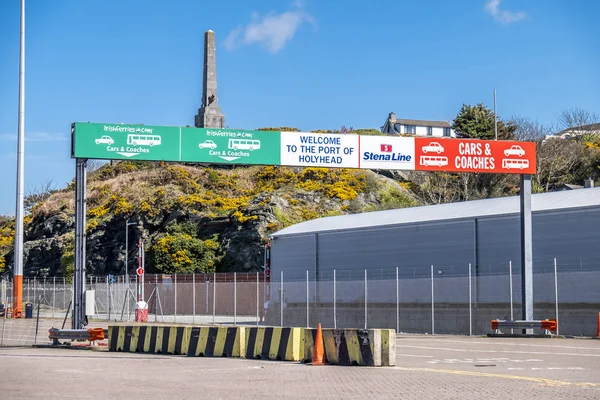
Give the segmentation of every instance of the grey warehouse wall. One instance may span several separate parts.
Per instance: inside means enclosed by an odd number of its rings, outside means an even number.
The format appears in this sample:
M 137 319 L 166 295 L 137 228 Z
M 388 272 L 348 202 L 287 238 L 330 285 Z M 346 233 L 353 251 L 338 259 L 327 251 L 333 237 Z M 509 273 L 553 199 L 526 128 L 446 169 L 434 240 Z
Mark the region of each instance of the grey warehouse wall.
M 452 221 L 383 226 L 277 237 L 272 240 L 271 260 L 273 279 L 277 280 L 282 269 L 287 279 L 303 279 L 308 269 L 312 280 L 318 271 L 319 280 L 331 278 L 334 269 L 338 271 L 338 279 L 359 279 L 364 268 L 382 278 L 389 278 L 395 275 L 395 268 L 400 267 L 400 276 L 426 276 L 430 273 L 429 266 L 433 264 L 437 273 L 453 275 L 465 275 L 471 262 L 477 275 L 504 274 L 508 273 L 508 262 L 512 260 L 513 272 L 518 273 L 520 269 L 520 222 L 518 214 L 504 216 L 478 217 Z M 584 270 L 600 270 L 600 207 L 533 212 L 533 239 L 534 273 L 553 271 L 553 257 L 560 263 Z

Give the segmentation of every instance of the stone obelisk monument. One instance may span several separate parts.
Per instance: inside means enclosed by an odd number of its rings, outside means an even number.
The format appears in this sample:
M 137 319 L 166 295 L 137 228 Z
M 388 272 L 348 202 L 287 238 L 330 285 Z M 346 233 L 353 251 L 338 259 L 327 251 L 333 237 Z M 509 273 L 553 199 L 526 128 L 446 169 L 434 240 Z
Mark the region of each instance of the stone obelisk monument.
M 195 118 L 195 127 L 202 128 L 225 128 L 225 118 L 218 104 L 217 90 L 216 63 L 215 35 L 212 30 L 208 30 L 205 34 L 204 39 L 204 62 L 202 104 Z

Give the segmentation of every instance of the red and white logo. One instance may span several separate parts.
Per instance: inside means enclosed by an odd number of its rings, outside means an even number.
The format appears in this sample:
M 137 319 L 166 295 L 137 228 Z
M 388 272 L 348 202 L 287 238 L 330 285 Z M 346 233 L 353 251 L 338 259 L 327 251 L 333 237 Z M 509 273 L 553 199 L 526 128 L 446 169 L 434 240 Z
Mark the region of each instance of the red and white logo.
M 380 151 L 383 152 L 392 152 L 392 145 L 388 144 L 380 144 Z

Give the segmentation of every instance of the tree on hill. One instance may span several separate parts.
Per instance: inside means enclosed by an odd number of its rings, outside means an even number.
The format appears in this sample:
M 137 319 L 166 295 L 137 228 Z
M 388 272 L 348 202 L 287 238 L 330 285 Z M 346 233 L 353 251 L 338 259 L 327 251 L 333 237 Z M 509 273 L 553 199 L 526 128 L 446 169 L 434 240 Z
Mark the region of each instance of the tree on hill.
M 454 120 L 452 127 L 457 133 L 457 137 L 466 138 L 490 140 L 495 139 L 494 122 L 494 112 L 481 103 L 473 106 L 464 104 Z M 514 133 L 517 127 L 509 123 L 505 123 L 498 118 L 498 139 L 505 140 L 509 140 L 514 139 Z

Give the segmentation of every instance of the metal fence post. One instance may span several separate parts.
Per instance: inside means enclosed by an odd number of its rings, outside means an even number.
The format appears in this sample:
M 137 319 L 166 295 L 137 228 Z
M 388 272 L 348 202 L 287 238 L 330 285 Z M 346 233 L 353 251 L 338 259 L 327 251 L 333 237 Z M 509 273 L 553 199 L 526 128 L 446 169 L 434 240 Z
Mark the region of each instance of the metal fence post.
M 233 304 L 234 308 L 234 325 L 236 325 L 237 321 L 237 272 L 234 272 L 234 300 Z
M 112 283 L 109 277 L 108 290 L 108 316 L 109 320 L 111 320 L 112 304 L 112 289 L 111 285 Z
M 176 322 L 177 312 L 177 274 L 174 274 L 174 322 Z
M 337 329 L 337 284 L 336 275 L 336 271 L 334 268 L 333 275 L 333 305 L 334 329 Z
M 283 276 L 283 269 L 280 274 L 280 326 L 283 327 L 283 322 L 284 310 L 283 312 L 284 304 L 284 295 Z
M 259 295 L 260 291 L 259 282 L 259 273 L 257 270 L 256 275 L 256 316 L 257 320 L 256 321 L 256 325 L 258 326 L 260 321 L 259 306 Z
M 468 281 L 469 289 L 468 287 L 469 297 L 469 336 L 472 336 L 473 332 L 472 321 L 472 265 L 473 264 L 469 263 L 468 268 Z
M 33 289 L 33 297 L 35 303 L 37 300 L 36 290 L 37 288 L 37 280 L 35 276 L 33 279 L 34 284 Z
M 431 265 L 431 326 L 432 334 L 435 334 L 435 321 L 434 317 L 435 313 L 434 308 L 434 276 L 433 271 L 434 267 L 435 266 Z
M 557 328 L 556 332 L 557 336 L 559 334 L 558 315 L 558 291 L 557 270 L 557 260 L 555 256 L 554 261 L 554 278 L 555 298 L 555 316 L 557 324 L 556 323 L 556 328 Z
M 364 275 L 364 285 L 365 301 L 364 318 L 365 324 L 364 329 L 368 329 L 368 296 L 367 277 L 367 271 L 365 268 Z
M 209 313 L 209 278 L 208 280 L 206 274 L 204 274 L 205 284 L 205 314 L 208 315 Z
M 52 309 L 53 307 L 52 315 L 53 319 L 55 316 L 55 312 L 56 306 L 55 302 L 56 296 L 56 277 L 53 277 L 53 292 Z
M 400 332 L 399 331 L 399 281 L 399 267 L 396 267 L 396 333 Z
M 513 282 L 512 265 L 512 261 L 509 261 L 509 285 L 510 305 L 510 315 L 511 321 L 514 321 L 513 299 Z M 511 331 L 512 333 L 512 328 Z
M 192 304 L 192 309 L 193 317 L 192 321 L 193 325 L 195 323 L 196 305 L 195 278 L 195 273 L 193 273 L 192 278 L 193 283 L 192 292 L 193 303 Z
M 307 269 L 306 274 L 306 325 L 308 329 L 310 327 L 309 316 L 309 272 Z
M 216 296 L 216 273 L 213 273 L 213 295 L 212 314 L 213 314 L 212 323 L 215 324 L 215 320 Z

